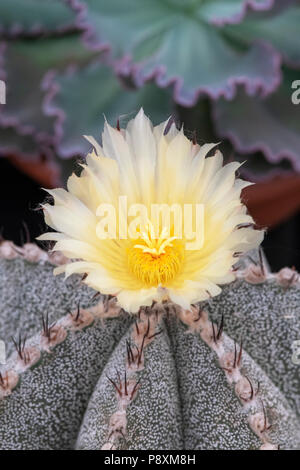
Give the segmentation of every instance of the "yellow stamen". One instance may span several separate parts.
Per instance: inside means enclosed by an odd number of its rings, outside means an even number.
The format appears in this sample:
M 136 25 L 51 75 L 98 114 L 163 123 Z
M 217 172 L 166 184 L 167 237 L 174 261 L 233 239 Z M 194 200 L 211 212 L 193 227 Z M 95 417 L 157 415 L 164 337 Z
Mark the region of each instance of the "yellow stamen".
M 149 286 L 153 286 L 164 285 L 173 279 L 180 269 L 182 264 L 184 251 L 181 243 L 174 237 L 167 237 L 167 232 L 165 228 L 161 231 L 159 238 L 155 238 L 155 232 L 152 225 L 149 224 L 146 232 L 141 232 L 141 238 L 137 244 L 133 244 L 128 250 L 128 264 L 131 271 L 140 281 Z

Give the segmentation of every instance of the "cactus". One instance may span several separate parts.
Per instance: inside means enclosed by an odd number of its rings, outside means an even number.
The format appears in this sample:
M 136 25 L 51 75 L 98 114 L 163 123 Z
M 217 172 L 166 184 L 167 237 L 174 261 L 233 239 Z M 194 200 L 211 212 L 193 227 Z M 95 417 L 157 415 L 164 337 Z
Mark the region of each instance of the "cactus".
M 57 253 L 49 255 L 33 244 L 18 247 L 4 241 L 0 245 L 0 276 L 1 302 L 0 323 L 1 339 L 6 341 L 8 360 L 0 367 L 0 449 L 230 449 L 294 449 L 300 446 L 299 356 L 293 357 L 293 343 L 299 339 L 299 274 L 288 268 L 271 275 L 262 261 L 245 259 L 236 269 L 236 280 L 224 288 L 221 294 L 186 311 L 171 303 L 156 304 L 140 310 L 137 317 L 121 311 L 113 298 L 102 296 L 95 298 L 94 291 L 82 283 L 80 277 L 75 275 L 63 282 L 52 274 L 54 263 L 64 263 L 64 258 Z

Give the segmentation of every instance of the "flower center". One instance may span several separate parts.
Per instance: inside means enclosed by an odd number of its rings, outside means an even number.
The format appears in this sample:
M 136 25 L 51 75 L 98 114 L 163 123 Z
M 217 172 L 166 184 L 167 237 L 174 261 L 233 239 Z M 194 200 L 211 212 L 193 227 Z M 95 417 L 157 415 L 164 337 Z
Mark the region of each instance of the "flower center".
M 131 271 L 142 283 L 148 286 L 163 286 L 173 279 L 178 272 L 182 264 L 184 251 L 181 243 L 174 237 L 167 237 L 166 232 L 166 228 L 162 230 L 159 238 L 155 238 L 154 230 L 152 226 L 148 226 L 147 230 L 141 233 L 141 238 L 134 243 L 128 250 L 128 264 Z

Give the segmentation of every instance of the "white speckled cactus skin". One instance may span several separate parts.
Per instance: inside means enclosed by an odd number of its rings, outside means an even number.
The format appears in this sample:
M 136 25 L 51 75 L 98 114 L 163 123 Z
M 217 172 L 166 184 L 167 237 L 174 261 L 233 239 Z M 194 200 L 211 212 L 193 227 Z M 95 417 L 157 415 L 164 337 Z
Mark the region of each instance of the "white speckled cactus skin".
M 24 252 L 15 256 L 2 256 L 0 263 L 0 339 L 5 340 L 9 359 L 0 369 L 0 449 L 7 449 L 177 449 L 283 449 L 300 448 L 300 366 L 292 361 L 292 343 L 300 338 L 300 291 L 298 274 L 287 270 L 275 276 L 256 272 L 253 266 L 239 272 L 237 280 L 224 288 L 221 295 L 187 312 L 168 304 L 141 311 L 139 318 L 120 312 L 113 300 L 93 299 L 95 292 L 83 285 L 77 276 L 66 281 L 52 275 L 53 267 L 42 254 L 30 262 Z M 27 337 L 21 356 L 16 351 L 11 336 L 17 339 Z M 48 326 L 42 332 L 42 320 L 48 322 Z

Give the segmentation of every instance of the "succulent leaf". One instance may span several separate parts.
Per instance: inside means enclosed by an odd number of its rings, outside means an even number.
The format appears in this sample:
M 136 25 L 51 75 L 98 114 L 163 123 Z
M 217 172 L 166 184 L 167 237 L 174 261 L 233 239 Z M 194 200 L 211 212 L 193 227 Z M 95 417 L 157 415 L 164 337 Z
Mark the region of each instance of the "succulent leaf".
M 70 157 L 76 155 L 85 155 L 89 148 L 88 142 L 83 139 L 82 135 L 91 135 L 98 136 L 104 117 L 109 121 L 117 123 L 118 118 L 127 120 L 128 112 L 136 111 L 139 106 L 145 107 L 147 113 L 152 114 L 154 122 L 158 122 L 168 117 L 171 107 L 171 96 L 164 90 L 160 90 L 152 84 L 147 84 L 141 90 L 124 89 L 110 68 L 98 62 L 94 62 L 87 67 L 54 77 L 53 82 L 49 86 L 49 95 L 54 97 L 47 102 L 45 109 L 47 114 L 56 116 L 56 131 L 58 143 L 58 154 L 64 157 Z M 53 89 L 58 91 L 56 95 L 51 93 Z
M 30 36 L 42 33 L 50 33 L 65 32 L 73 28 L 76 17 L 76 12 L 64 0 L 26 0 L 26 2 L 19 0 L 2 0 L 0 6 L 0 33 L 13 36 L 21 34 Z
M 271 9 L 273 6 L 273 0 L 256 0 L 252 1 L 238 0 L 229 1 L 215 0 L 206 0 L 201 7 L 201 11 L 206 20 L 216 25 L 221 26 L 225 24 L 239 24 L 247 14 L 252 11 L 265 11 Z
M 267 14 L 260 14 L 250 15 L 240 24 L 231 25 L 226 27 L 225 31 L 243 43 L 243 42 L 250 43 L 256 40 L 267 40 L 277 50 L 281 53 L 285 62 L 290 65 L 300 66 L 300 39 L 299 35 L 300 7 L 299 3 L 295 2 L 277 2 L 286 5 L 280 8 L 276 7 Z
M 212 24 L 213 3 L 208 7 L 209 2 L 194 2 L 186 6 L 175 2 L 144 0 L 131 0 L 125 3 L 119 0 L 114 0 L 110 2 L 94 0 L 85 0 L 86 10 L 81 26 L 86 28 L 85 37 L 92 46 L 102 50 L 110 49 L 112 57 L 115 59 L 118 72 L 122 75 L 132 75 L 136 84 L 140 86 L 150 78 L 155 78 L 156 83 L 163 88 L 173 84 L 175 101 L 188 107 L 195 103 L 200 93 L 204 93 L 215 99 L 223 95 L 228 99 L 234 97 L 237 83 L 242 83 L 249 94 L 257 93 L 270 94 L 279 84 L 279 63 L 277 53 L 262 43 L 241 49 L 226 39 L 221 29 Z M 233 14 L 242 11 L 247 2 L 235 1 L 227 11 Z M 257 7 L 265 5 L 270 2 L 250 2 Z M 216 11 L 219 1 L 213 10 Z M 205 10 L 210 8 L 210 14 Z M 227 8 L 223 7 L 222 12 Z
M 7 95 L 7 103 L 1 106 L 1 123 L 12 125 L 24 133 L 29 134 L 33 134 L 36 139 L 40 141 L 51 140 L 53 121 L 45 116 L 42 110 L 42 103 L 44 96 L 42 84 L 42 80 L 44 76 L 49 70 L 63 68 L 75 62 L 86 59 L 92 55 L 83 47 L 77 35 L 58 39 L 45 39 L 37 41 L 18 41 L 7 44 L 4 60 L 5 68 L 5 76 Z M 20 75 L 22 79 L 20 82 Z
M 282 159 L 289 159 L 295 170 L 299 171 L 300 167 L 299 152 L 300 141 L 299 134 L 300 129 L 299 110 L 299 106 L 292 103 L 292 83 L 298 79 L 298 72 L 286 69 L 284 75 L 284 79 L 282 84 L 278 90 L 272 95 L 264 99 L 257 97 L 249 97 L 240 90 L 234 100 L 230 102 L 224 100 L 220 100 L 214 104 L 214 113 L 215 123 L 218 134 L 224 137 L 228 137 L 237 151 L 243 153 L 250 153 L 262 151 L 269 162 L 274 163 L 281 162 Z

